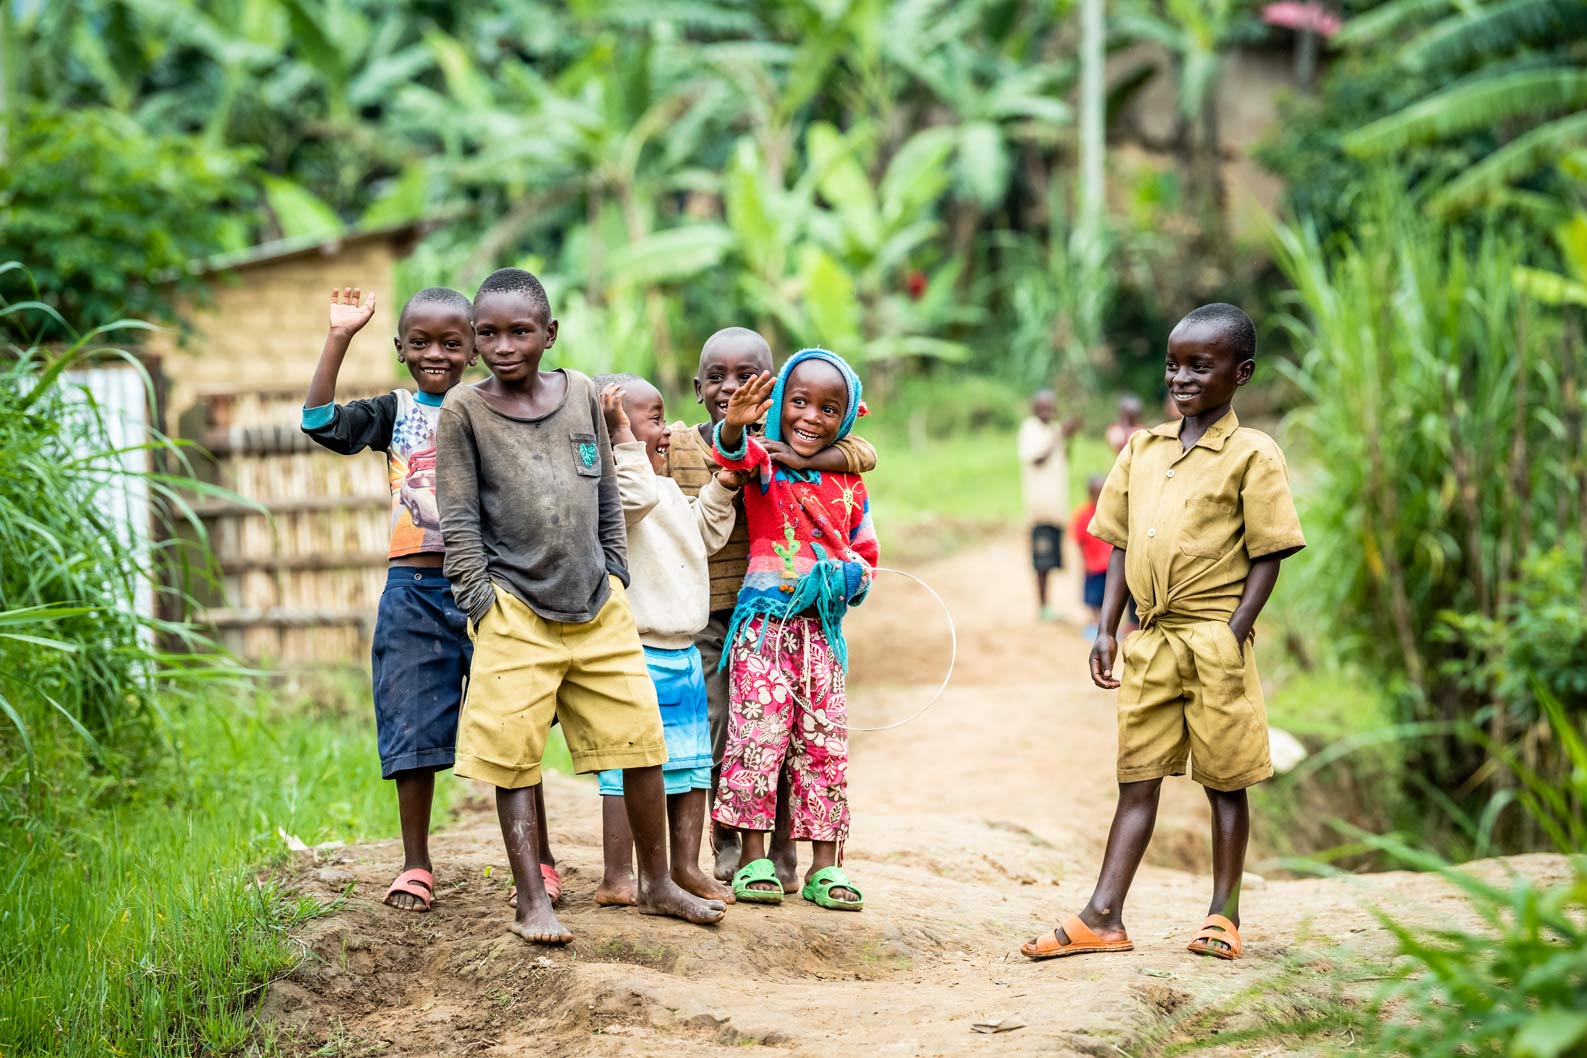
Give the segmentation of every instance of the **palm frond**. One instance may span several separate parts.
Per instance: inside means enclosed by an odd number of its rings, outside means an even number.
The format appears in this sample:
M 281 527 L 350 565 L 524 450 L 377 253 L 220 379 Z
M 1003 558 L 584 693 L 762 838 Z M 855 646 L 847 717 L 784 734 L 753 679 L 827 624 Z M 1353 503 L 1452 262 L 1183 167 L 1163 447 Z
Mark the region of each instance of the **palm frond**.
M 1460 212 L 1481 201 L 1508 183 L 1532 173 L 1587 139 L 1587 110 L 1554 121 L 1525 133 L 1454 179 L 1430 200 L 1429 207 L 1435 213 L 1447 214 Z
M 1443 14 L 1454 6 L 1452 0 L 1391 0 L 1347 21 L 1332 39 L 1333 46 L 1344 47 L 1372 43 L 1392 34 L 1404 25 L 1417 23 Z
M 1434 142 L 1521 116 L 1547 116 L 1565 110 L 1587 109 L 1587 70 L 1558 66 L 1481 79 L 1437 93 L 1403 110 L 1373 122 L 1344 137 L 1345 149 L 1358 156 L 1371 157 L 1395 153 L 1414 145 Z
M 1400 56 L 1402 62 L 1414 69 L 1440 69 L 1461 66 L 1473 60 L 1511 53 L 1529 47 L 1579 39 L 1587 33 L 1587 0 L 1506 0 L 1501 3 L 1450 16 L 1417 35 L 1403 49 Z

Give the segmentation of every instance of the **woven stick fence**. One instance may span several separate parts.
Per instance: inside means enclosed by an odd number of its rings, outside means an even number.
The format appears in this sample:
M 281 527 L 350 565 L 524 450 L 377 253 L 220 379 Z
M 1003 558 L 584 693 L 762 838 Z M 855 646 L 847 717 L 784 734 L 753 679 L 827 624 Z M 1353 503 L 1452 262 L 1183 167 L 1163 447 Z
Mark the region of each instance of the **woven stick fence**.
M 253 662 L 288 670 L 304 666 L 366 664 L 376 608 L 386 575 L 391 500 L 385 461 L 379 452 L 346 457 L 323 450 L 299 430 L 303 388 L 285 388 L 214 391 L 202 395 L 201 443 L 213 454 L 213 479 L 265 509 L 209 500 L 198 504 L 221 568 L 222 582 L 203 615 L 227 647 Z M 338 400 L 345 401 L 390 391 L 389 381 L 338 385 Z

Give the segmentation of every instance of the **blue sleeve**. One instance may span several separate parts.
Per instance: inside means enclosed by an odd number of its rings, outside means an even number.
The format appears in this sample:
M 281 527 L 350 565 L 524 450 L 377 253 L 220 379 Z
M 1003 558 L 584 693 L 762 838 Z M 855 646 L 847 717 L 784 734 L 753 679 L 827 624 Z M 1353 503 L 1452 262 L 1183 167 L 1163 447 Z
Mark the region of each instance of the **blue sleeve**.
M 352 401 L 344 405 L 333 404 L 302 409 L 302 430 L 317 443 L 338 454 L 351 455 L 368 448 L 383 452 L 389 449 L 398 411 L 398 399 L 396 393 L 387 393 L 375 398 Z

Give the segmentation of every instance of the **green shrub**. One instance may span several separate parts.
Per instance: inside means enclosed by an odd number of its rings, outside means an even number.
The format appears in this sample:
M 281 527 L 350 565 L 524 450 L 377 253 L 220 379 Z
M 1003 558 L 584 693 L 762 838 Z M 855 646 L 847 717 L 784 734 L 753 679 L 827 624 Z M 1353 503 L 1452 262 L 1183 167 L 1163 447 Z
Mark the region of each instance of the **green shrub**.
M 0 319 L 0 333 L 58 340 L 130 316 L 168 320 L 176 296 L 201 290 L 184 268 L 192 259 L 247 242 L 233 207 L 252 196 L 241 178 L 245 154 L 208 147 L 193 136 L 149 134 L 128 116 L 103 108 L 71 110 L 34 106 L 23 109 L 10 131 L 9 153 L 0 169 L 0 245 L 15 253 L 26 247 L 37 292 L 63 316 L 65 326 L 37 315 Z M 15 303 L 33 293 L 21 271 L 0 276 L 0 297 Z
M 1470 236 L 1444 230 L 1381 193 L 1363 210 L 1360 237 L 1327 251 L 1311 225 L 1278 229 L 1274 243 L 1278 262 L 1295 287 L 1295 316 L 1287 323 L 1303 353 L 1294 365 L 1279 365 L 1312 403 L 1293 417 L 1313 466 L 1303 492 L 1303 518 L 1312 547 L 1295 563 L 1308 604 L 1342 657 L 1382 677 L 1402 723 L 1433 722 L 1451 734 L 1413 744 L 1406 774 L 1425 782 L 1424 791 L 1485 801 L 1486 754 L 1453 734 L 1456 725 L 1486 717 L 1496 742 L 1513 733 L 1503 718 L 1524 713 L 1527 704 L 1487 697 L 1515 690 L 1513 683 L 1474 683 L 1466 674 L 1500 662 L 1472 653 L 1498 643 L 1495 638 L 1453 636 L 1450 630 L 1491 628 L 1521 596 L 1521 559 L 1530 552 L 1570 547 L 1587 477 L 1581 380 L 1587 379 L 1587 351 L 1558 318 L 1524 299 L 1513 278 L 1524 246 L 1496 231 Z
M 1560 852 L 1570 854 L 1568 878 L 1558 883 L 1539 883 L 1517 873 L 1505 884 L 1489 884 L 1465 869 L 1392 838 L 1363 834 L 1357 836 L 1411 868 L 1434 871 L 1463 894 L 1480 920 L 1493 927 L 1475 932 L 1450 928 L 1422 929 L 1379 915 L 1399 943 L 1399 980 L 1380 998 L 1382 1045 L 1390 1051 L 1426 1058 L 1508 1055 L 1517 1058 L 1549 1058 L 1587 1053 L 1587 855 L 1587 743 L 1561 703 L 1541 686 L 1532 688 L 1547 726 L 1569 762 L 1562 777 L 1539 774 L 1508 747 L 1495 744 L 1481 731 L 1470 727 L 1461 734 L 1484 748 L 1515 778 L 1514 799 Z M 1484 836 L 1513 798 L 1501 793 L 1478 824 Z
M 1587 713 L 1587 611 L 1582 586 L 1587 578 L 1581 541 L 1569 539 L 1563 544 L 1531 556 L 1524 561 L 1509 598 L 1499 606 L 1497 616 L 1452 612 L 1444 614 L 1448 641 L 1463 647 L 1462 656 L 1444 662 L 1445 673 L 1510 713 L 1501 723 L 1488 725 L 1503 730 L 1536 724 L 1542 715 L 1533 688 L 1539 686 L 1580 713 Z

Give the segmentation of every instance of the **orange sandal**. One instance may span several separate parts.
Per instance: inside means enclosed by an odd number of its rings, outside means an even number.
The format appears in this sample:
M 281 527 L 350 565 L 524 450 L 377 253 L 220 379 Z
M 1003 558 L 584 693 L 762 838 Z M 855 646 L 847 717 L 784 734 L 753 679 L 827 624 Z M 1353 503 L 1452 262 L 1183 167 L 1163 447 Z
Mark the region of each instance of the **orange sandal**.
M 1091 953 L 1124 952 L 1133 950 L 1133 942 L 1126 937 L 1122 940 L 1108 941 L 1103 939 L 1088 927 L 1078 915 L 1071 915 L 1062 924 L 1062 931 L 1070 939 L 1067 944 L 1059 942 L 1057 930 L 1021 945 L 1020 953 L 1033 960 L 1039 960 Z
M 1188 946 L 1188 950 L 1199 955 L 1210 956 L 1226 960 L 1238 959 L 1242 950 L 1242 943 L 1236 926 L 1231 920 L 1221 915 L 1213 914 L 1206 918 L 1200 931 Z M 1213 947 L 1209 941 L 1218 941 L 1228 945 L 1227 949 Z

